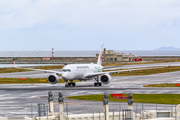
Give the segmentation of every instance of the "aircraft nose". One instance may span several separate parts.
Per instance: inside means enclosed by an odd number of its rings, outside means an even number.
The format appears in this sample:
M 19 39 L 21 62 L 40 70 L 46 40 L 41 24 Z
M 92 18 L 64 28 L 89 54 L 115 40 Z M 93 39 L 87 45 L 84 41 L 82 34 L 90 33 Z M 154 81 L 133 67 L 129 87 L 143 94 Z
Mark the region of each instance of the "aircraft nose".
M 68 73 L 62 73 L 62 78 L 68 80 Z

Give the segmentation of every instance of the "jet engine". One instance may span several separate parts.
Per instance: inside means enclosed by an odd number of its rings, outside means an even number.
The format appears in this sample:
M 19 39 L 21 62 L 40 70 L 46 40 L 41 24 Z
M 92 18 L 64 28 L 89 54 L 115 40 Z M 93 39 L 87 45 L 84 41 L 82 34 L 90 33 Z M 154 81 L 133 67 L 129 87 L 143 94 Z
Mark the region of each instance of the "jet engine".
M 108 84 L 112 78 L 109 74 L 104 74 L 106 75 L 102 75 L 100 78 L 101 82 L 105 84 Z
M 48 78 L 48 82 L 52 84 L 56 84 L 59 80 L 59 76 L 55 75 L 50 75 Z

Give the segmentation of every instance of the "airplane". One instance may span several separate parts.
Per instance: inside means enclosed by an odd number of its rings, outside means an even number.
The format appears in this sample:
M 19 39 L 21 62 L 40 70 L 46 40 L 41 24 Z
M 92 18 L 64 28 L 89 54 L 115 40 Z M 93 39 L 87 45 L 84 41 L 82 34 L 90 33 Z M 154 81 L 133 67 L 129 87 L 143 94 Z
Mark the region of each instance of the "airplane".
M 102 82 L 104 84 L 108 84 L 112 80 L 111 73 L 117 73 L 126 71 L 131 72 L 131 70 L 125 70 L 111 71 L 103 72 L 103 68 L 105 68 L 101 65 L 102 61 L 103 43 L 100 48 L 100 50 L 97 62 L 95 65 L 94 63 L 88 64 L 71 64 L 65 65 L 61 71 L 62 72 L 50 70 L 43 70 L 27 68 L 20 68 L 23 69 L 28 69 L 47 72 L 54 73 L 48 77 L 48 82 L 52 84 L 57 84 L 60 78 L 61 77 L 57 76 L 61 74 L 61 76 L 66 82 L 65 87 L 72 87 L 76 86 L 75 82 L 72 81 L 76 80 L 85 81 L 91 80 L 95 80 L 94 86 L 102 86 Z M 15 62 L 14 61 L 14 65 L 17 69 L 18 68 L 15 64 Z M 131 69 L 134 70 L 141 70 L 139 69 Z

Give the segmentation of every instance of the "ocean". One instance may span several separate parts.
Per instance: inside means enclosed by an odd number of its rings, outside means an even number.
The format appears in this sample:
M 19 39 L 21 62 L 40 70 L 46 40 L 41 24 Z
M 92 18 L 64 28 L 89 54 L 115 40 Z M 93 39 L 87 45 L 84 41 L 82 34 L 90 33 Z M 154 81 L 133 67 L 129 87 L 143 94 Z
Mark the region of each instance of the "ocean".
M 0 57 L 50 57 L 52 56 L 52 52 L 50 51 L 0 51 Z M 136 56 L 180 56 L 180 51 L 163 51 L 147 50 L 129 50 L 125 51 L 121 50 L 116 50 L 115 53 L 121 53 L 130 54 L 130 53 L 135 55 Z M 100 52 L 98 51 L 54 51 L 54 57 L 96 57 L 96 54 Z

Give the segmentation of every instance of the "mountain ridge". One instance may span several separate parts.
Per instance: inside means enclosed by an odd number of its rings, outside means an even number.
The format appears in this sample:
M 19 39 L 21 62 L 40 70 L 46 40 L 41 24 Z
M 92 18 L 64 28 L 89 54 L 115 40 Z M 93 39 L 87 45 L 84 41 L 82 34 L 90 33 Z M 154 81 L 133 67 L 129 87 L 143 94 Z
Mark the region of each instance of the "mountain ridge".
M 166 47 L 165 46 L 161 47 L 153 50 L 159 50 L 163 51 L 170 50 L 180 50 L 180 48 L 176 48 L 171 46 Z

